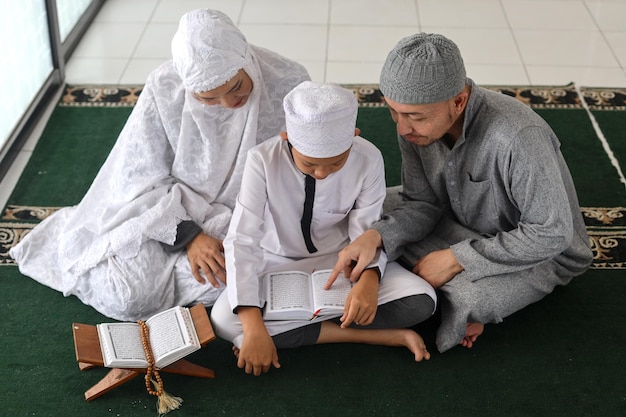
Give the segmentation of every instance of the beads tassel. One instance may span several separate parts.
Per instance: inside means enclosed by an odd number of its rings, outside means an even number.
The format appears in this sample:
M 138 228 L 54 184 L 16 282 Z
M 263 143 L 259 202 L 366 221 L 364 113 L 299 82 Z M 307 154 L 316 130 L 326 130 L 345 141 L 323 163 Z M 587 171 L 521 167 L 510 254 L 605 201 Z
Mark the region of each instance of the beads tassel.
M 157 410 L 159 417 L 171 411 L 179 408 L 183 401 L 181 397 L 174 396 L 164 391 L 163 382 L 160 376 L 158 368 L 154 365 L 154 359 L 151 346 L 149 340 L 149 331 L 145 321 L 139 321 L 142 335 L 142 343 L 147 358 L 148 366 L 146 371 L 145 382 L 147 392 L 151 395 L 157 396 Z M 151 389 L 153 385 L 155 389 Z

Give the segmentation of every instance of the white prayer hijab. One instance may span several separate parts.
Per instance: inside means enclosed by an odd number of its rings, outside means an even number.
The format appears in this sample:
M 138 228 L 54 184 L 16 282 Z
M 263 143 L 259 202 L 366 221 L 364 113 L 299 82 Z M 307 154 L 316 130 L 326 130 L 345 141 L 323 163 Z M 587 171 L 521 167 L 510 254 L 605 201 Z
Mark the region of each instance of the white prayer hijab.
M 183 81 L 185 88 L 193 93 L 197 93 L 214 89 L 224 84 L 236 75 L 238 71 L 244 67 L 249 46 L 244 36 L 234 25 L 230 18 L 220 11 L 208 9 L 197 9 L 186 13 L 180 20 L 178 29 L 173 38 L 171 46 L 174 66 Z
M 229 209 L 223 213 L 228 217 L 238 192 L 247 150 L 276 133 L 265 132 L 265 127 L 272 124 L 269 120 L 282 118 L 272 110 L 267 87 L 268 78 L 261 70 L 257 51 L 248 44 L 245 38 L 229 17 L 220 11 L 208 9 L 197 9 L 186 13 L 180 20 L 179 27 L 172 41 L 173 67 L 180 77 L 187 94 L 180 120 L 180 133 L 172 144 L 175 148 L 175 156 L 172 166 L 172 174 L 177 178 L 181 179 L 208 203 L 218 202 Z M 225 108 L 219 105 L 206 105 L 194 98 L 193 93 L 208 91 L 223 85 L 243 69 L 252 81 L 253 87 L 245 106 L 235 109 Z M 221 236 L 225 231 L 225 217 L 217 215 L 215 203 L 212 210 L 207 211 L 203 204 L 197 204 L 190 201 L 187 205 L 187 212 L 195 222 L 204 224 L 205 231 L 215 236 Z
M 190 11 L 183 17 L 173 42 L 173 59 L 162 64 L 149 75 L 134 108 L 109 155 L 86 194 L 78 205 L 61 209 L 33 229 L 11 252 L 23 273 L 67 295 L 73 294 L 105 315 L 128 321 L 126 304 L 113 308 L 128 301 L 144 313 L 159 311 L 170 306 L 191 304 L 205 287 L 187 276 L 184 285 L 175 281 L 177 265 L 189 265 L 185 252 L 165 252 L 160 243 L 172 244 L 177 236 L 177 225 L 182 221 L 194 221 L 206 234 L 220 239 L 225 236 L 240 187 L 247 151 L 259 143 L 276 136 L 284 129 L 283 98 L 293 87 L 310 78 L 304 66 L 263 48 L 247 44 L 245 38 L 228 17 L 218 11 L 204 9 Z M 250 78 L 254 87 L 245 105 L 235 109 L 206 105 L 194 98 L 193 91 L 207 91 L 223 85 L 242 68 Z
M 109 156 L 80 204 L 63 213 L 67 218 L 56 217 L 52 222 L 66 222 L 58 228 L 65 231 L 55 244 L 59 246 L 58 265 L 65 271 L 72 271 L 72 280 L 106 258 L 116 256 L 127 259 L 137 256 L 144 242 L 152 240 L 171 244 L 175 239 L 180 220 L 190 220 L 201 226 L 208 235 L 221 238 L 225 236 L 240 185 L 247 151 L 257 144 L 278 134 L 284 127 L 282 100 L 288 91 L 309 76 L 301 65 L 262 48 L 251 46 L 229 18 L 221 12 L 208 9 L 191 10 L 183 16 L 173 44 L 174 59 L 163 64 L 149 75 L 136 105 Z M 242 68 L 253 81 L 252 91 L 245 105 L 235 109 L 207 105 L 194 98 L 192 90 L 204 90 L 218 87 L 233 77 Z

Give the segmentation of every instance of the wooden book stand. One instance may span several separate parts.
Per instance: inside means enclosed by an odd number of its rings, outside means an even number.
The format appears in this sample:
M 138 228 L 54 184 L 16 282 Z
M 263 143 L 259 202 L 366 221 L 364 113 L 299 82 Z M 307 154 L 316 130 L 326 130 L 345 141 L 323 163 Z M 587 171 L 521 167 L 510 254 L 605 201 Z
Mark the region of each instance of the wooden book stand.
M 97 367 L 103 367 L 104 363 L 96 326 L 77 323 L 72 324 L 76 357 L 81 371 Z M 106 376 L 84 394 L 87 402 L 95 399 L 141 374 L 145 374 L 147 369 L 135 368 L 112 368 Z M 204 305 L 200 304 L 190 308 L 193 322 L 200 342 L 203 347 L 216 338 Z M 159 370 L 163 372 L 206 378 L 215 378 L 213 370 L 194 364 L 184 359 L 181 359 Z

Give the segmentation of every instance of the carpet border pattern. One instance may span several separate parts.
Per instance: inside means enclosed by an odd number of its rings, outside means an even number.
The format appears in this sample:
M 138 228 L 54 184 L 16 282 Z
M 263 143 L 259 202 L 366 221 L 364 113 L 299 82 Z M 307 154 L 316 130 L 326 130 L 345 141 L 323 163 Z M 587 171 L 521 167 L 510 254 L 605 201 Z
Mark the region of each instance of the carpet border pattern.
M 581 87 L 577 89 L 574 83 L 562 86 L 482 86 L 513 97 L 534 108 L 572 109 L 583 108 L 582 99 L 591 110 L 626 111 L 626 89 Z M 582 207 L 581 211 L 586 223 L 594 258 L 591 269 L 626 269 L 626 207 Z M 143 85 L 67 85 L 59 103 L 60 107 L 133 107 L 141 93 Z M 60 207 L 21 206 L 10 205 L 5 210 L 0 220 L 0 265 L 16 265 L 8 253 L 9 249 L 19 242 L 35 225 L 59 209 Z M 385 107 L 383 96 L 377 84 L 342 84 L 342 86 L 353 91 L 358 100 L 360 107 Z
M 583 108 L 582 97 L 590 110 L 611 110 L 626 111 L 626 88 L 610 88 L 580 87 L 580 95 L 574 83 L 562 86 L 494 86 L 484 85 L 483 87 L 511 96 L 534 108 L 559 109 Z M 134 106 L 142 90 L 142 85 L 125 86 L 113 85 L 87 86 L 67 85 L 58 106 L 67 107 L 130 107 Z M 341 84 L 346 88 L 353 91 L 358 100 L 360 107 L 385 107 L 383 96 L 377 84 Z
M 591 269 L 626 269 L 626 207 L 581 207 L 581 211 L 587 227 L 591 247 L 594 257 Z M 48 207 L 8 205 L 0 219 L 0 266 L 16 266 L 15 261 L 8 255 L 9 249 L 15 245 L 41 221 L 60 209 L 60 207 Z

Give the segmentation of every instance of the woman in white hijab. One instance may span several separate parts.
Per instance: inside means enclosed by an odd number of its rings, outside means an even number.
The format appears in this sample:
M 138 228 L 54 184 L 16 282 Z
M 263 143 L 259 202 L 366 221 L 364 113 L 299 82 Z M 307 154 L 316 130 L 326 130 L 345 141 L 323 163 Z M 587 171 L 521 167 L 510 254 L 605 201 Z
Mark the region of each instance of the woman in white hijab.
M 302 66 L 265 49 L 251 45 L 225 14 L 214 10 L 200 9 L 184 14 L 172 42 L 173 60 L 166 62 L 150 74 L 138 101 L 115 145 L 87 193 L 78 205 L 60 210 L 32 230 L 10 253 L 17 262 L 22 273 L 68 296 L 74 295 L 106 316 L 119 320 L 132 321 L 145 318 L 172 306 L 196 303 L 213 304 L 226 282 L 222 240 L 226 234 L 240 184 L 247 150 L 284 130 L 283 98 L 293 87 L 310 78 Z

